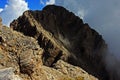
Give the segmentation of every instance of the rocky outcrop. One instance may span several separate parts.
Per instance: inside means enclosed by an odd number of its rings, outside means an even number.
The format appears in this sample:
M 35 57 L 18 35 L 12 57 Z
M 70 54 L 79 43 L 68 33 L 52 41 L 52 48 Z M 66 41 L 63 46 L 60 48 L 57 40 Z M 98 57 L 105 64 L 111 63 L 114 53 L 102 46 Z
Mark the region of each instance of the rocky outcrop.
M 12 68 L 4 68 L 6 69 L 1 69 L 0 72 L 0 80 L 22 80 L 22 78 L 21 78 L 17 75 L 14 74 L 14 69 Z
M 42 49 L 39 45 L 37 40 L 31 37 L 25 36 L 22 34 L 18 32 L 14 31 L 11 29 L 5 26 L 0 26 L 0 80 L 86 80 L 80 77 L 77 79 L 66 74 L 65 74 L 62 72 L 53 67 L 48 67 L 44 65 L 42 60 L 43 56 L 45 53 L 45 49 Z M 93 79 L 89 78 L 88 80 L 96 80 L 98 79 L 94 77 Z M 86 76 L 85 77 L 85 78 L 89 76 L 88 72 Z M 64 64 L 69 65 L 68 63 L 64 63 Z M 56 52 L 57 54 L 57 51 Z
M 54 63 L 54 68 L 66 75 L 67 75 L 73 78 L 74 79 L 75 77 L 76 80 L 79 79 L 77 80 L 81 79 L 85 80 L 83 79 L 87 80 L 92 79 L 98 80 L 96 79 L 91 75 L 88 75 L 88 73 L 79 67 L 76 67 L 72 65 L 68 64 L 65 62 L 61 60 L 59 60 L 55 65 Z
M 0 46 L 0 69 L 2 69 L 12 67 L 14 69 L 15 69 L 14 73 L 20 75 L 23 80 L 27 79 L 26 78 L 30 79 L 32 75 L 35 75 L 36 71 L 35 71 L 41 64 L 42 66 L 42 62 L 41 58 L 43 51 L 39 46 L 36 40 L 31 37 L 27 37 L 8 28 L 4 26 L 0 26 L 0 35 L 1 39 Z M 25 75 L 29 77 L 27 77 L 23 76 Z
M 88 24 L 84 23 L 83 22 L 80 18 L 76 16 L 71 12 L 62 7 L 53 5 L 48 5 L 50 6 L 46 6 L 42 11 L 28 11 L 24 12 L 22 16 L 15 20 L 10 24 L 10 27 L 14 30 L 21 32 L 25 35 L 33 37 L 37 40 L 38 40 L 39 45 L 44 49 L 44 53 L 42 57 L 43 64 L 47 65 L 48 66 L 53 66 L 53 64 L 57 62 L 60 58 L 61 59 L 73 65 L 75 65 L 79 66 L 83 68 L 90 73 L 91 73 L 96 76 L 103 80 L 107 80 L 108 78 L 108 74 L 105 68 L 104 58 L 103 57 L 106 51 L 107 47 L 107 46 L 101 35 L 98 34 L 94 29 L 90 28 Z
M 58 60 L 62 58 L 62 59 L 66 60 L 70 53 L 59 41 L 58 43 L 58 40 L 54 38 L 54 37 L 51 33 L 47 31 L 42 27 L 40 23 L 38 23 L 30 13 L 31 12 L 27 11 L 22 15 L 24 16 L 22 16 L 17 20 L 16 20 L 12 23 L 11 24 L 11 28 L 15 28 L 13 29 L 24 33 L 25 35 L 33 37 L 37 40 L 38 40 L 38 42 L 41 48 L 42 47 L 44 49 L 44 53 L 42 57 L 43 57 L 43 63 L 48 66 L 52 66 L 52 64 L 53 64 Z M 25 27 L 20 27 L 23 26 Z

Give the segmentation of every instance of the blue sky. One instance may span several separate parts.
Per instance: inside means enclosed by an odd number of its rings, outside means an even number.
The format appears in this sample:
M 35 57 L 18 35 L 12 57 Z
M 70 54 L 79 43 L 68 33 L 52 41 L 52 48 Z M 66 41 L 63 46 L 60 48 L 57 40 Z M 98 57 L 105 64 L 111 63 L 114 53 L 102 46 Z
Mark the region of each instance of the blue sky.
M 40 10 L 44 7 L 47 0 L 42 0 L 44 4 L 42 4 L 41 5 L 40 0 L 33 0 L 35 1 L 31 0 L 26 0 L 27 4 L 28 2 L 28 7 L 32 10 Z M 0 8 L 4 8 L 8 1 L 9 0 L 0 0 Z
M 43 0 L 44 5 L 43 3 L 42 5 L 40 2 L 40 0 L 33 0 L 35 1 L 31 0 L 26 0 L 27 3 L 28 1 L 28 7 L 33 10 L 40 10 L 44 7 L 47 0 Z
M 4 8 L 4 7 L 7 2 L 6 0 L 0 0 L 0 8 Z

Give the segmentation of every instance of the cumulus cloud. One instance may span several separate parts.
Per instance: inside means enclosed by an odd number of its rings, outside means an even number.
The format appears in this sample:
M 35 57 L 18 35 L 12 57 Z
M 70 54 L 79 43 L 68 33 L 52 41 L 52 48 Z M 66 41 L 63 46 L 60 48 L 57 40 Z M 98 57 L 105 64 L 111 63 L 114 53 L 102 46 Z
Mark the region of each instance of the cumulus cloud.
M 0 8 L 0 12 L 4 11 L 2 10 L 4 9 Z
M 40 4 L 45 5 L 45 2 L 42 0 L 40 0 Z
M 26 0 L 8 0 L 7 4 L 5 6 L 2 11 L 1 13 L 0 11 L 0 17 L 2 17 L 3 23 L 3 24 L 8 26 L 12 20 L 20 16 L 20 14 L 21 16 L 24 11 L 29 9 L 28 6 L 28 4 L 24 1 Z
M 51 4 L 55 4 L 55 0 L 50 0 L 46 2 L 46 5 Z

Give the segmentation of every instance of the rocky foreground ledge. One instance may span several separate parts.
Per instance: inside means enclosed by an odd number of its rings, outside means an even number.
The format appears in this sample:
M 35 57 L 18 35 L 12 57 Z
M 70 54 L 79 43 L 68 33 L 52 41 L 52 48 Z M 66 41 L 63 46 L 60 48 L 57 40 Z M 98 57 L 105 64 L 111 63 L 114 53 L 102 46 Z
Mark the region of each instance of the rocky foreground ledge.
M 45 50 L 44 48 L 41 48 L 38 42 L 35 38 L 23 35 L 24 34 L 15 31 L 1 24 L 0 27 L 0 80 L 99 80 L 93 76 L 89 74 L 85 71 L 79 67 L 75 66 L 72 65 L 65 62 L 61 59 L 57 60 L 58 61 L 51 66 L 45 66 L 43 63 L 43 58 Z

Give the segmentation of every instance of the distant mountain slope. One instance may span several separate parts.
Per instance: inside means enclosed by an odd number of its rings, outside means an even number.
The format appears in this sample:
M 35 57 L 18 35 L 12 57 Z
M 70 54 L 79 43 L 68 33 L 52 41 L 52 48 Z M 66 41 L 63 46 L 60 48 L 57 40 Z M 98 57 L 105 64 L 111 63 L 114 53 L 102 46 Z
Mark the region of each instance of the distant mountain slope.
M 22 16 L 12 22 L 10 26 L 12 29 L 23 33 L 25 35 L 33 37 L 37 40 L 38 40 L 39 45 L 44 49 L 44 54 L 42 57 L 43 64 L 49 66 L 54 66 L 54 65 L 57 61 L 61 59 L 73 65 L 76 65 L 81 67 L 90 73 L 94 75 L 103 80 L 109 80 L 109 77 L 107 72 L 105 68 L 104 55 L 106 54 L 107 46 L 101 35 L 94 30 L 95 29 L 90 28 L 88 24 L 84 23 L 83 22 L 80 18 L 76 16 L 71 12 L 62 7 L 53 5 L 48 5 L 50 6 L 46 6 L 42 11 L 28 11 L 24 12 Z

